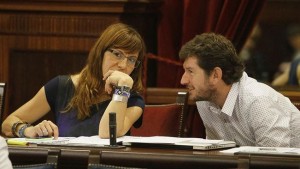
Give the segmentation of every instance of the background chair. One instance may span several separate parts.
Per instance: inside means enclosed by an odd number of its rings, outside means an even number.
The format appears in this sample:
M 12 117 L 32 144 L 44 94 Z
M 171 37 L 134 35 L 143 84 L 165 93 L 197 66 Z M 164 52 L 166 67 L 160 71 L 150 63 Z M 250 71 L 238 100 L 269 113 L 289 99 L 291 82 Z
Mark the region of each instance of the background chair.
M 188 100 L 188 95 L 185 96 L 184 100 L 178 101 L 178 92 L 186 92 L 187 94 L 187 89 L 183 88 L 169 88 L 147 87 L 144 93 L 144 97 L 146 105 L 144 116 L 151 116 L 149 117 L 144 117 L 144 123 L 142 127 L 138 129 L 132 128 L 131 131 L 133 131 L 133 135 L 138 135 L 142 136 L 147 135 L 154 135 L 158 133 L 161 135 L 167 135 L 187 137 L 192 137 L 205 138 L 206 136 L 205 132 L 205 128 L 201 118 L 198 112 L 196 105 L 193 101 Z M 180 123 L 174 124 L 172 126 L 171 120 L 178 119 L 174 114 L 169 115 L 172 108 L 175 109 L 171 104 L 177 104 L 181 102 L 184 102 L 183 111 L 183 115 Z M 156 123 L 149 124 L 148 118 L 150 121 L 153 117 L 158 118 L 158 122 L 155 118 L 151 121 L 156 121 Z M 171 127 L 167 127 L 167 125 L 163 124 L 163 119 L 165 119 L 171 124 L 167 124 Z M 177 130 L 176 126 L 180 124 L 182 125 L 178 131 L 178 135 L 175 134 Z M 158 112 L 162 110 L 169 113 L 165 114 L 160 113 Z M 147 130 L 150 128 L 151 129 L 156 126 L 155 130 L 151 131 Z M 155 113 L 151 115 L 148 115 L 147 111 Z M 165 118 L 160 118 L 162 116 Z
M 187 98 L 188 93 L 185 91 L 181 91 L 183 92 L 178 92 L 176 98 L 176 102 L 169 104 L 160 104 L 150 105 L 149 102 L 146 105 L 144 110 L 142 127 L 136 128 L 132 127 L 130 131 L 132 136 L 168 136 L 181 137 L 183 136 L 185 119 L 187 107 Z

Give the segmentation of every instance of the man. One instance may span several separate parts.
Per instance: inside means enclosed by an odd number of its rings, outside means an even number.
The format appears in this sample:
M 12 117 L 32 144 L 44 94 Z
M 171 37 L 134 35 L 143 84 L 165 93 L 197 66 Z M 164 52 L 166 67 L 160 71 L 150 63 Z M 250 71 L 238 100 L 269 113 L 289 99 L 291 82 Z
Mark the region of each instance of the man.
M 206 134 L 208 139 L 221 139 L 234 141 L 241 146 L 265 146 L 288 147 L 300 147 L 300 112 L 290 101 L 290 100 L 270 87 L 251 78 L 245 73 L 243 64 L 231 42 L 223 36 L 212 33 L 203 33 L 185 44 L 181 49 L 180 54 L 180 59 L 184 60 L 184 73 L 181 80 L 181 84 L 186 85 L 189 91 L 190 99 L 196 101 L 197 107 L 206 129 Z

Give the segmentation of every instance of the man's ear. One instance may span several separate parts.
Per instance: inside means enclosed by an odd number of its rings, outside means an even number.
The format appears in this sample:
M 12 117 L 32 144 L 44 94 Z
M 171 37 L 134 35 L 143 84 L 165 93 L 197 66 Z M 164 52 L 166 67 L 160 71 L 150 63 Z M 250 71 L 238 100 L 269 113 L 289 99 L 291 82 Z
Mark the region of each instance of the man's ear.
M 215 84 L 217 84 L 221 79 L 222 81 L 222 69 L 219 67 L 215 67 L 211 72 L 210 79 L 211 77 L 211 82 Z

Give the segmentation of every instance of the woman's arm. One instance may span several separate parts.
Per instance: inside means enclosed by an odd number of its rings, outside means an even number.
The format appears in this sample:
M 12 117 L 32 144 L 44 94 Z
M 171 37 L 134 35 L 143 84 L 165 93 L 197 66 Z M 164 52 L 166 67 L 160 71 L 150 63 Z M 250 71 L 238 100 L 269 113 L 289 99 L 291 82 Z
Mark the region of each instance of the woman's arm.
M 116 113 L 117 133 L 117 138 L 126 134 L 133 124 L 141 115 L 143 110 L 140 107 L 136 106 L 131 107 L 127 108 L 127 104 L 129 96 L 122 96 L 121 94 L 121 98 L 126 98 L 124 99 L 118 99 L 113 97 L 112 101 L 110 102 L 103 115 L 100 121 L 99 128 L 99 136 L 102 138 L 109 138 L 109 114 L 110 112 L 114 112 Z M 104 76 L 103 80 L 106 80 L 105 90 L 109 93 L 113 92 L 112 86 L 125 86 L 130 89 L 132 88 L 133 82 L 132 78 L 128 75 L 124 73 L 117 71 L 108 71 Z M 119 94 L 118 97 L 120 96 Z
M 283 86 L 287 84 L 289 78 L 289 74 L 290 68 L 289 66 L 286 70 L 285 68 L 285 71 L 275 79 L 273 80 L 272 85 L 273 86 Z
M 2 126 L 2 132 L 7 136 L 13 137 L 14 135 L 12 129 L 13 125 L 18 122 L 22 122 L 24 123 L 26 122 L 30 124 L 33 123 L 42 117 L 50 111 L 50 107 L 47 101 L 44 87 L 42 87 L 33 98 L 23 105 L 18 109 L 7 117 L 3 123 Z M 58 135 L 58 130 L 56 125 L 49 121 L 44 120 L 44 121 L 35 126 L 31 126 L 26 128 L 24 131 L 25 136 L 28 137 L 32 137 L 50 135 L 54 135 L 57 139 Z M 26 124 L 21 124 L 17 126 L 15 134 L 18 136 L 20 136 L 18 131 Z

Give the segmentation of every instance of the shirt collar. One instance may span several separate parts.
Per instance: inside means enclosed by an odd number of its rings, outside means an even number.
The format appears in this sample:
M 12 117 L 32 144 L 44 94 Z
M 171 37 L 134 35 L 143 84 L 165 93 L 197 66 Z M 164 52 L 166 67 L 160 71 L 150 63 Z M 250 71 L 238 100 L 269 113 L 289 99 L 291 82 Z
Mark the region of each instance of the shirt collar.
M 248 75 L 244 72 L 241 78 L 238 82 L 233 83 L 227 97 L 226 98 L 225 102 L 220 112 L 220 108 L 213 103 L 208 101 L 196 101 L 197 105 L 206 104 L 208 104 L 210 110 L 215 113 L 219 113 L 222 112 L 228 115 L 228 116 L 232 116 L 234 108 L 239 92 L 240 85 L 241 81 L 243 81 Z
M 232 86 L 229 92 L 221 111 L 222 112 L 228 115 L 228 116 L 232 116 L 232 115 L 236 102 L 239 92 L 240 84 L 242 80 L 243 82 L 243 80 L 247 75 L 244 71 L 243 75 L 239 81 L 232 84 Z
M 199 101 L 198 105 L 207 103 L 209 107 L 210 111 L 211 111 L 218 114 L 222 112 L 223 113 L 229 115 L 227 116 L 232 116 L 233 111 L 236 101 L 238 94 L 238 89 L 239 85 L 238 83 L 234 83 L 231 88 L 230 90 L 223 106 L 221 110 L 216 104 L 215 104 L 211 102 L 205 101 Z

